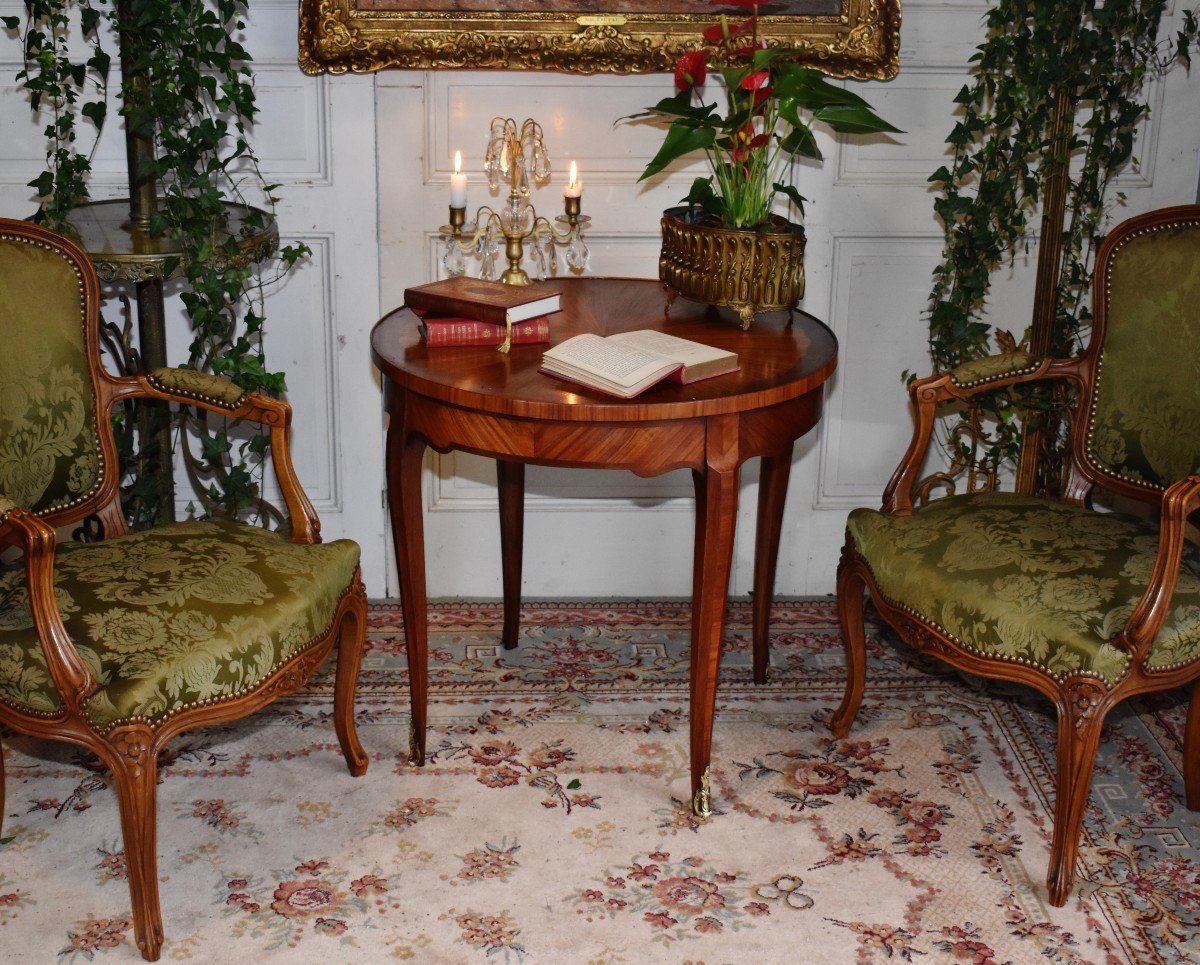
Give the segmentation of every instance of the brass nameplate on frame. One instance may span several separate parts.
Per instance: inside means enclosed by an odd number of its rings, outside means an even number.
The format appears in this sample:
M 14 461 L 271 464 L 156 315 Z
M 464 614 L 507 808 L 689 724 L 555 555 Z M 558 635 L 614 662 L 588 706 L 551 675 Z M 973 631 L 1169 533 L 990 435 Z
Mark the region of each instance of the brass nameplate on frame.
M 701 29 L 723 12 L 733 20 L 747 16 L 746 7 L 712 5 L 706 0 L 300 0 L 299 63 L 306 73 L 368 72 L 388 68 L 540 69 L 579 73 L 621 73 L 670 71 L 681 53 L 697 46 Z M 759 28 L 770 44 L 796 48 L 802 61 L 838 77 L 887 79 L 897 74 L 902 0 L 780 0 L 762 5 Z

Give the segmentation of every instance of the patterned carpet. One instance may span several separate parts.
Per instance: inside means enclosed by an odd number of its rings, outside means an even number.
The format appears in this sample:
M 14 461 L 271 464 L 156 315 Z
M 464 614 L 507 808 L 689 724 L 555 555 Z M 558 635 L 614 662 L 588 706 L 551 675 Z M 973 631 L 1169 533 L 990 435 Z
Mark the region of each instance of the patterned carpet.
M 239 725 L 186 736 L 174 745 L 159 795 L 159 844 L 167 961 L 236 962 L 607 963 L 1168 962 L 1200 960 L 1200 820 L 1182 808 L 1179 768 L 1185 697 L 1174 692 L 1122 708 L 1110 718 L 1088 812 L 1078 897 L 1062 910 L 1047 906 L 1044 885 L 1052 798 L 1053 722 L 1047 703 L 1028 691 L 982 684 L 916 658 L 888 636 L 874 633 L 866 701 L 850 741 L 831 740 L 824 723 L 840 692 L 842 661 L 831 600 L 792 601 L 776 608 L 771 681 L 759 689 L 749 681 L 749 606 L 731 607 L 715 737 L 715 817 L 698 824 L 687 810 L 686 603 L 527 604 L 519 650 L 498 649 L 499 610 L 491 605 L 436 605 L 431 624 L 433 698 L 429 762 L 422 771 L 408 770 L 404 658 L 398 606 L 376 604 L 361 689 L 361 734 L 373 764 L 363 780 L 347 775 L 329 724 L 332 675 L 324 670 L 310 689 Z M 136 961 L 114 799 L 96 762 L 64 747 L 14 737 L 5 741 L 8 788 L 0 863 L 0 958 L 35 962 Z

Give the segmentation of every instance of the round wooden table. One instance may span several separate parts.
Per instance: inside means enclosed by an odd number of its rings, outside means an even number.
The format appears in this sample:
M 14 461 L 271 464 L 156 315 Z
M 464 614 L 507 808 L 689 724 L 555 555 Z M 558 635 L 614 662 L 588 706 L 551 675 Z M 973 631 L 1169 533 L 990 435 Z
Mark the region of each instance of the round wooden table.
M 646 477 L 685 467 L 692 469 L 697 503 L 694 551 L 690 678 L 690 743 L 693 811 L 710 814 L 708 775 L 720 650 L 737 515 L 739 466 L 750 457 L 761 457 L 754 582 L 753 645 L 755 680 L 766 680 L 768 622 L 793 443 L 816 424 L 822 411 L 823 384 L 836 368 L 837 340 L 825 325 L 805 313 L 770 313 L 757 317 L 749 331 L 741 331 L 734 315 L 679 300 L 664 318 L 665 295 L 658 281 L 572 277 L 543 283 L 544 289 L 562 291 L 562 311 L 550 318 L 555 343 L 578 334 L 652 329 L 737 352 L 741 371 L 688 385 L 663 382 L 633 400 L 621 400 L 538 373 L 544 345 L 514 345 L 507 356 L 490 347 L 429 348 L 421 341 L 414 315 L 402 307 L 384 317 L 372 332 L 372 355 L 384 378 L 385 404 L 390 415 L 386 454 L 389 503 L 405 623 L 412 706 L 411 764 L 424 762 L 427 698 L 427 610 L 420 470 L 425 449 L 470 451 L 497 459 L 503 565 L 504 647 L 515 647 L 519 614 L 525 465 L 626 469 Z

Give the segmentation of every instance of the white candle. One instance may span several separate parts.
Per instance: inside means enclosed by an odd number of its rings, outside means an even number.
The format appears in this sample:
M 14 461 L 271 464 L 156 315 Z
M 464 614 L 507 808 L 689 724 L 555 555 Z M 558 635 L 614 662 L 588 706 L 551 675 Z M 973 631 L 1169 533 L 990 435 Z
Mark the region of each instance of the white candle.
M 461 151 L 456 151 L 454 160 L 455 164 L 454 171 L 450 176 L 451 198 L 451 207 L 458 208 L 465 208 L 467 203 L 467 175 L 461 171 Z
M 583 186 L 582 181 L 577 178 L 577 164 L 572 160 L 569 171 L 569 181 L 564 190 L 564 197 L 569 198 L 580 198 Z

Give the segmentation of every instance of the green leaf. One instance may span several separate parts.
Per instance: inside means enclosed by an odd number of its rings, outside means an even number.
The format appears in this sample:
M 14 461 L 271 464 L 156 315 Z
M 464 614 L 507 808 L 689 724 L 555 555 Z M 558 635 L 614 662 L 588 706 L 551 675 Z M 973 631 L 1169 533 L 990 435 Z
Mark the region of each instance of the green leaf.
M 106 116 L 107 106 L 105 102 L 101 101 L 91 101 L 84 104 L 81 109 L 81 114 L 85 117 L 92 121 L 97 128 L 102 128 Z
M 566 786 L 568 790 L 577 790 L 581 788 L 581 781 L 578 779 L 572 779 Z
M 28 182 L 28 186 L 33 187 L 37 192 L 38 196 L 43 198 L 48 197 L 53 193 L 54 187 L 54 175 L 49 171 L 44 171 L 33 180 Z
M 846 88 L 829 83 L 821 73 L 814 69 L 791 64 L 783 66 L 773 88 L 779 96 L 794 98 L 801 107 L 814 111 L 827 106 L 857 107 L 869 110 L 869 105 L 863 98 Z
M 715 143 L 716 135 L 713 129 L 706 127 L 694 127 L 681 121 L 671 124 L 660 150 L 649 163 L 638 180 L 642 181 L 660 172 L 673 161 L 695 151 L 709 148 Z
M 830 106 L 822 108 L 815 113 L 816 119 L 821 120 L 840 133 L 868 134 L 881 132 L 904 133 L 878 116 L 868 108 Z
M 814 135 L 808 126 L 803 124 L 794 127 L 790 133 L 780 141 L 780 149 L 793 156 L 798 155 L 821 160 L 822 156 Z
M 720 217 L 724 214 L 724 201 L 715 193 L 711 177 L 699 177 L 694 180 L 688 193 L 681 201 L 687 204 L 699 207 L 706 214 L 711 214 Z
M 772 185 L 776 192 L 785 195 L 796 207 L 803 217 L 804 212 L 804 206 L 806 199 L 798 191 L 794 186 L 777 182 Z

